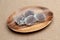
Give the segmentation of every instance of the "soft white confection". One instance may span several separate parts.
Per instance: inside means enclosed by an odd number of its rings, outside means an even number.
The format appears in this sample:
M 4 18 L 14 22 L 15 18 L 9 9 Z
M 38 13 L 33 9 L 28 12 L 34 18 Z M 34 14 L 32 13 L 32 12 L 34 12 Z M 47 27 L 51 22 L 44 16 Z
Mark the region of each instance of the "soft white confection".
M 33 15 L 29 15 L 29 16 L 25 18 L 25 24 L 28 25 L 33 25 L 36 21 L 36 20 Z
M 43 13 L 38 13 L 40 14 L 36 13 L 32 12 L 34 11 L 29 10 L 24 13 L 24 14 L 16 16 L 14 19 L 15 22 L 19 25 L 24 25 L 24 24 L 28 25 L 32 25 L 37 21 L 41 22 L 44 21 L 45 21 L 46 17 L 47 16 Z
M 25 24 L 25 21 L 24 21 L 26 17 L 31 16 L 29 15 L 34 15 L 34 12 L 30 10 L 29 10 L 24 13 L 15 17 L 14 19 L 15 21 L 18 25 L 22 25 Z
M 24 17 L 21 15 L 19 15 L 15 17 L 14 20 L 18 25 L 23 25 L 24 23 Z
M 43 13 L 38 13 L 40 14 L 35 14 L 34 16 L 36 20 L 40 22 L 45 21 L 46 15 Z
M 34 12 L 30 10 L 27 11 L 23 14 L 25 18 L 26 17 L 30 15 L 34 15 Z

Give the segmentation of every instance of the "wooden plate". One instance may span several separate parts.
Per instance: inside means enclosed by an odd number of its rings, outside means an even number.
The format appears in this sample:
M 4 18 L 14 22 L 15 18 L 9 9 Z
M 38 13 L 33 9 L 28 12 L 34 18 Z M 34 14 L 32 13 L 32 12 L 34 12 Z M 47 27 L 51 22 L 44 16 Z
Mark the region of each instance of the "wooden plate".
M 38 6 L 28 6 L 30 7 L 25 7 L 21 9 L 17 10 L 17 13 L 16 11 L 14 12 L 8 17 L 7 22 L 8 27 L 12 30 L 16 32 L 25 33 L 27 33 L 37 31 L 42 29 L 46 27 L 48 26 L 46 25 L 48 25 L 52 22 L 53 14 L 49 9 L 44 7 Z M 28 27 L 23 27 L 16 24 L 13 19 L 14 17 L 15 16 L 20 14 L 22 13 L 18 13 L 24 11 L 25 10 L 30 8 L 34 9 L 32 8 L 41 10 L 46 14 L 47 18 L 46 16 L 46 21 L 45 21 L 41 23 L 36 23 L 36 24 L 29 27 L 27 26 Z

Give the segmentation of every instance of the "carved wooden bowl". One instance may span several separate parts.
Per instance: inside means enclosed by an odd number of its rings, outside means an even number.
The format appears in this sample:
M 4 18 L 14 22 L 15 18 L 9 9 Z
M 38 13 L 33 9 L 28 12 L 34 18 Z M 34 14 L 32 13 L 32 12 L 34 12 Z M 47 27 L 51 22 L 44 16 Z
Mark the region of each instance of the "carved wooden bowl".
M 52 22 L 53 14 L 49 9 L 44 7 L 38 6 L 28 6 L 30 7 L 25 7 L 18 10 L 14 12 L 8 17 L 7 22 L 8 27 L 12 30 L 16 32 L 23 33 L 28 33 L 37 31 L 42 29 L 46 27 L 48 26 L 46 25 L 48 25 Z M 34 25 L 30 26 L 21 26 L 16 24 L 13 19 L 14 17 L 15 16 L 21 14 L 21 12 L 25 11 L 26 9 L 30 9 L 31 7 L 31 10 L 36 9 L 41 10 L 46 14 L 46 20 L 44 22 L 40 23 L 35 23 Z M 36 10 L 36 11 L 37 11 L 38 10 Z M 20 13 L 19 14 L 19 12 L 20 12 Z

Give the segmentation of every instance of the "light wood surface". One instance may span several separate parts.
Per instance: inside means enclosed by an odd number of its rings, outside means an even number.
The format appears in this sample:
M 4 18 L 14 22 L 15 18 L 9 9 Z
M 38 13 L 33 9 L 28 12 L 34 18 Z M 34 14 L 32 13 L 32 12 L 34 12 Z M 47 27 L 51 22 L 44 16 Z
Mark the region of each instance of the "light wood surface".
M 0 40 L 60 40 L 60 0 L 0 0 Z M 13 11 L 17 10 L 19 8 L 27 6 L 32 6 L 30 5 L 35 5 L 40 6 L 38 5 L 49 8 L 54 14 L 54 16 L 53 21 L 51 25 L 48 25 L 50 26 L 45 29 L 41 31 L 31 34 L 27 34 L 25 35 L 21 34 L 17 34 L 12 32 L 8 29 L 6 25 L 6 21 L 9 15 L 13 13 Z

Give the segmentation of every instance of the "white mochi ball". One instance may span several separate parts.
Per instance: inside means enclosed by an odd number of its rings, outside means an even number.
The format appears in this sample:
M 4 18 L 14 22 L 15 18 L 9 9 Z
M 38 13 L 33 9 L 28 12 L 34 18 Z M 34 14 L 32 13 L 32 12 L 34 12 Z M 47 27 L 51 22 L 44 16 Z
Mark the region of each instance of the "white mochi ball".
M 18 25 L 23 25 L 24 23 L 24 17 L 21 15 L 19 15 L 15 17 L 14 20 Z
M 45 21 L 46 17 L 47 16 L 43 13 L 38 13 L 40 14 L 35 14 L 34 16 L 37 22 L 38 21 L 40 22 Z
M 25 18 L 25 24 L 28 25 L 33 25 L 36 21 L 36 20 L 33 15 L 29 15 L 29 16 Z

